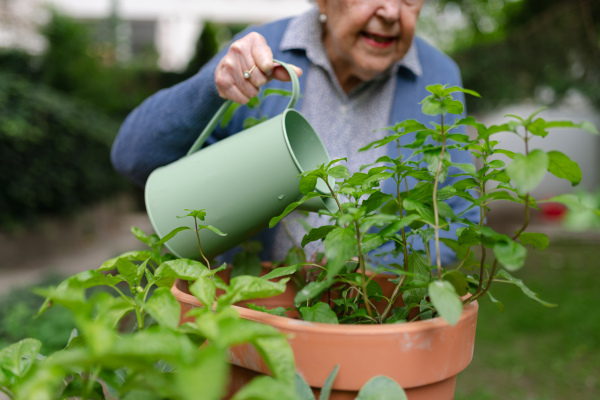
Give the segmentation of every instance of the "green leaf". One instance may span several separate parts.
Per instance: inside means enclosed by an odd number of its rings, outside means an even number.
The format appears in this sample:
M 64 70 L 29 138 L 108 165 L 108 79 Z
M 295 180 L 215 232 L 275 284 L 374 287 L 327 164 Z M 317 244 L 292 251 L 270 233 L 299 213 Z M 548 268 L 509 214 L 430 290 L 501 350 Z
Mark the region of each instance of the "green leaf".
M 366 254 L 373 250 L 378 248 L 383 245 L 385 241 L 381 235 L 376 233 L 370 234 L 365 234 L 362 239 L 361 244 L 361 249 L 364 254 Z
M 342 165 L 338 165 L 338 166 L 333 167 L 327 171 L 327 174 L 335 179 L 345 179 L 350 177 L 351 176 L 349 171 L 347 167 Z
M 504 313 L 504 307 L 503 303 L 502 303 L 495 298 L 493 296 L 489 290 L 487 293 L 489 296 L 491 301 L 497 306 L 498 310 L 502 313 Z
M 319 400 L 329 400 L 329 399 L 333 385 L 334 382 L 337 376 L 339 369 L 339 364 L 338 363 L 333 369 L 327 378 L 322 388 L 320 393 Z
M 523 281 L 514 277 L 504 270 L 500 270 L 495 278 L 503 278 L 507 280 L 511 283 L 517 286 L 525 295 L 539 303 L 547 307 L 556 307 L 556 304 L 549 303 L 540 299 L 538 295 L 526 286 Z
M 124 253 L 116 257 L 110 259 L 105 262 L 96 270 L 100 272 L 104 271 L 108 271 L 116 268 L 116 264 L 118 260 L 123 259 L 130 261 L 145 261 L 149 259 L 160 262 L 153 251 L 143 250 L 145 251 L 132 251 Z
M 97 315 L 96 319 L 105 321 L 107 326 L 113 327 L 117 327 L 122 318 L 129 313 L 135 310 L 134 301 L 128 297 L 126 298 L 121 296 L 117 297 L 113 296 L 106 292 L 102 292 L 98 291 L 93 294 L 90 303 L 94 304 L 98 314 Z
M 311 388 L 301 375 L 296 372 L 295 386 L 296 390 L 296 394 L 299 400 L 316 400 Z
M 371 194 L 368 199 L 367 199 L 362 202 L 362 207 L 365 207 L 365 213 L 369 213 L 376 210 L 389 201 L 394 198 L 388 194 L 378 191 Z
M 193 230 L 192 228 L 185 226 L 175 228 L 157 242 L 157 245 L 161 245 L 165 243 L 174 237 L 180 232 L 186 230 Z
M 426 288 L 431 276 L 429 261 L 420 253 L 413 252 L 408 255 L 408 272 L 414 275 L 408 275 L 405 281 L 405 285 L 409 285 L 414 288 L 405 291 L 402 296 L 406 305 L 417 303 L 417 305 L 426 294 Z
M 142 265 L 136 265 L 129 261 L 125 259 L 119 259 L 116 264 L 118 272 L 125 280 L 129 285 L 132 288 L 139 286 L 145 270 L 147 263 L 147 259 Z
M 472 247 L 478 245 L 481 241 L 481 236 L 480 232 L 476 229 L 472 227 L 465 228 L 459 228 L 460 232 L 457 228 L 458 241 L 459 245 L 467 247 Z
M 252 344 L 257 350 L 274 377 L 288 386 L 288 391 L 295 383 L 295 363 L 293 351 L 285 336 L 273 329 L 273 333 L 262 334 L 258 337 L 251 340 Z
M 251 299 L 271 297 L 283 293 L 286 288 L 286 284 L 289 278 L 284 278 L 277 282 L 274 282 L 259 278 L 250 276 L 239 276 L 232 279 L 226 294 L 219 297 L 218 302 L 220 307 L 227 305 L 232 305 L 241 301 Z
M 131 233 L 140 241 L 145 244 L 149 247 L 153 247 L 154 244 L 155 246 L 156 240 L 155 242 L 156 235 L 147 236 L 142 230 L 136 227 L 132 226 L 130 229 Z
M 488 163 L 489 168 L 490 167 L 496 169 L 505 167 L 505 162 L 501 160 L 493 160 Z
M 205 209 L 194 210 L 190 209 L 186 209 L 184 210 L 189 212 L 188 213 L 182 216 L 178 216 L 177 218 L 181 219 L 186 217 L 190 217 L 197 218 L 202 221 L 204 221 L 206 216 L 206 214 Z
M 175 383 L 182 400 L 197 400 L 200 394 L 203 399 L 214 400 L 221 398 L 225 391 L 225 386 L 228 379 L 230 366 L 226 361 L 225 350 L 214 346 L 207 346 L 202 348 L 200 353 L 193 363 L 189 364 L 180 365 L 174 375 Z
M 410 214 L 394 222 L 383 229 L 379 233 L 382 237 L 387 237 L 391 235 L 395 235 L 401 229 L 408 226 L 414 222 L 420 219 L 420 215 L 416 214 Z
M 520 234 L 519 238 L 520 242 L 524 245 L 531 244 L 534 248 L 538 248 L 542 250 L 548 247 L 549 243 L 549 239 L 547 235 L 542 233 L 525 232 Z
M 162 263 L 156 270 L 154 275 L 156 279 L 171 277 L 190 281 L 197 279 L 202 276 L 210 275 L 210 272 L 206 266 L 198 261 L 187 259 L 176 259 Z
M 255 304 L 251 303 L 247 303 L 246 306 L 250 309 L 257 311 L 263 312 L 268 314 L 275 315 L 283 317 L 287 317 L 286 311 L 288 311 L 286 309 L 280 306 L 272 309 L 268 309 L 264 306 L 258 306 Z
M 342 269 L 347 261 L 356 255 L 356 247 L 357 247 L 355 235 L 353 230 L 349 228 L 338 227 L 330 232 L 324 240 L 325 253 L 328 260 L 327 267 L 328 272 L 327 277 L 328 281 L 332 281 Z
M 285 260 L 285 264 L 290 265 L 295 265 L 300 264 L 306 261 L 306 256 L 303 249 L 299 247 L 295 246 L 292 246 L 286 255 Z
M 231 272 L 231 278 L 243 275 L 248 275 L 257 277 L 261 275 L 260 274 L 262 269 L 262 264 L 260 259 L 256 253 L 252 252 L 243 251 L 236 253 L 233 259 L 233 264 Z
M 309 300 L 314 298 L 318 296 L 331 286 L 333 283 L 333 281 L 321 281 L 319 282 L 310 282 L 299 291 L 296 295 L 294 301 L 295 305 L 298 306 Z
M 493 245 L 494 254 L 500 263 L 508 270 L 513 271 L 520 269 L 524 264 L 526 258 L 527 252 L 526 248 L 522 245 L 511 240 L 502 240 Z
M 263 116 L 259 118 L 254 118 L 256 117 L 248 116 L 243 122 L 243 129 L 247 129 L 257 125 L 267 120 L 269 116 Z
M 91 381 L 87 379 L 82 379 L 81 376 L 76 375 L 67 385 L 63 391 L 61 396 L 64 396 L 64 398 L 81 398 L 84 394 L 86 400 L 105 400 L 104 391 L 102 385 L 97 381 Z
M 268 273 L 259 278 L 264 279 L 268 280 L 290 275 L 295 273 L 295 272 L 303 265 L 299 264 L 298 265 L 294 265 L 283 267 L 276 268 L 271 271 Z
M 299 189 L 300 193 L 305 195 L 311 192 L 315 191 L 316 185 L 319 178 L 316 174 L 309 174 L 301 177 L 299 184 Z
M 232 102 L 225 112 L 221 121 L 221 127 L 223 128 L 227 126 L 231 120 L 235 112 L 240 105 L 239 103 Z
M 259 376 L 251 381 L 240 389 L 230 400 L 297 400 L 292 386 L 268 376 Z
M 434 214 L 432 208 L 428 205 L 419 201 L 408 198 L 405 198 L 402 202 L 404 209 L 410 211 L 416 211 L 421 217 L 425 222 L 433 226 L 435 225 L 435 221 Z
M 335 226 L 331 225 L 322 225 L 324 226 L 317 227 L 310 230 L 303 238 L 301 244 L 302 247 L 306 246 L 309 243 L 315 241 L 324 239 L 332 230 L 336 228 Z
M 453 286 L 450 282 L 435 280 L 429 284 L 428 291 L 432 304 L 443 319 L 444 318 L 451 326 L 456 325 L 458 322 L 462 313 L 463 305 Z
M 384 376 L 375 376 L 368 381 L 360 390 L 355 400 L 406 400 L 408 399 L 405 392 L 395 380 Z
M 77 285 L 81 285 L 85 289 L 97 286 L 114 286 L 123 281 L 123 277 L 117 276 L 113 276 L 109 274 L 105 274 L 94 270 L 87 271 L 83 271 L 72 276 L 64 282 L 68 282 L 69 285 L 76 282 Z M 144 263 L 148 261 L 146 260 Z
M 143 307 L 160 325 L 165 326 L 172 329 L 176 329 L 179 323 L 180 313 L 180 307 L 178 301 L 171 292 L 169 288 L 157 288 Z
M 578 164 L 570 159 L 568 156 L 558 151 L 549 151 L 548 154 L 549 162 L 547 171 L 559 178 L 568 180 L 574 186 L 579 184 L 582 178 L 582 172 Z
M 5 348 L 0 351 L 0 367 L 17 377 L 23 377 L 29 370 L 35 361 L 41 348 L 42 344 L 38 339 L 26 338 Z
M 450 282 L 459 296 L 463 296 L 467 294 L 469 286 L 466 275 L 461 272 L 456 270 L 453 270 L 448 272 L 443 275 L 443 280 Z
M 205 229 L 212 231 L 214 233 L 215 233 L 220 236 L 227 236 L 227 234 L 222 232 L 218 229 L 215 227 L 211 225 L 198 225 L 198 230 Z
M 337 316 L 333 311 L 327 303 L 319 302 L 314 305 L 310 307 L 301 307 L 299 310 L 302 316 L 302 319 L 306 321 L 325 323 L 334 324 L 339 324 Z
M 199 299 L 202 304 L 207 307 L 212 307 L 216 297 L 216 287 L 213 279 L 206 277 L 199 277 L 193 284 L 189 286 L 190 293 Z
M 571 128 L 569 127 L 579 128 L 595 134 L 599 134 L 598 130 L 592 123 L 588 121 L 584 121 L 580 123 L 574 123 L 570 121 L 550 121 L 545 124 L 546 128 Z
M 542 180 L 548 170 L 549 158 L 545 152 L 539 149 L 535 149 L 526 156 L 521 154 L 515 154 L 513 161 L 506 169 L 506 170 L 519 194 L 524 195 L 530 193 Z
M 278 216 L 272 218 L 269 223 L 269 227 L 272 228 L 283 218 L 293 211 L 296 208 L 300 205 L 309 200 L 316 197 L 322 197 L 319 193 L 312 192 L 307 194 L 297 202 L 290 203 L 282 213 Z
M 467 89 L 457 86 L 453 86 L 451 87 L 444 88 L 444 89 L 442 93 L 445 95 L 456 92 L 460 92 L 471 95 L 477 97 L 481 97 L 481 95 L 477 92 L 473 90 Z

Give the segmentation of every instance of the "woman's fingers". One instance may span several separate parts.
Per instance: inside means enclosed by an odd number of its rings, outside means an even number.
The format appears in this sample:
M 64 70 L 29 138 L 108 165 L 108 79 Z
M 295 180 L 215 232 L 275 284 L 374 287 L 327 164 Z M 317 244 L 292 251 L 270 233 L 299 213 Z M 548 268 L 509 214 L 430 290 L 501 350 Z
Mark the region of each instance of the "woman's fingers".
M 252 32 L 231 44 L 227 53 L 219 63 L 215 72 L 215 81 L 219 95 L 223 98 L 231 100 L 241 104 L 246 104 L 250 99 L 258 94 L 258 89 L 270 80 L 275 79 L 286 81 L 290 80 L 288 73 L 278 64 L 274 64 L 272 52 L 263 36 L 255 32 Z M 292 66 L 299 77 L 302 73 L 301 69 Z M 249 78 L 244 77 L 245 72 L 249 72 Z
M 282 81 L 290 81 L 290 77 L 289 74 L 286 69 L 279 64 L 276 63 L 271 76 L 271 79 L 276 79 Z M 290 64 L 288 64 L 294 71 L 299 78 L 303 73 L 302 69 L 294 65 Z

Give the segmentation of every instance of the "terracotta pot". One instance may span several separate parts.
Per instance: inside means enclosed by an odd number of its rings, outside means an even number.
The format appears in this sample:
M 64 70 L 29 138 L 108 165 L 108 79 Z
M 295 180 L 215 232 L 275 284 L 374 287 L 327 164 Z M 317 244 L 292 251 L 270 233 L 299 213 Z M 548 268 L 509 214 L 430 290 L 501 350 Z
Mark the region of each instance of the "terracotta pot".
M 409 400 L 453 400 L 457 374 L 467 367 L 472 358 L 474 346 L 478 304 L 474 302 L 465 307 L 463 314 L 456 326 L 450 326 L 441 318 L 401 324 L 381 325 L 337 325 L 314 323 L 276 316 L 240 307 L 236 307 L 242 318 L 268 324 L 286 334 L 295 356 L 297 372 L 317 391 L 323 386 L 327 377 L 335 365 L 339 364 L 339 370 L 330 399 L 335 400 L 354 399 L 362 386 L 374 376 L 383 375 L 393 379 L 405 389 Z M 230 390 L 235 391 L 257 374 L 269 374 L 268 369 L 252 345 L 242 345 L 231 349 L 228 359 L 234 366 Z M 202 305 L 187 291 L 187 282 L 178 280 L 171 290 L 181 304 L 181 322 L 187 321 L 185 314 L 193 308 Z

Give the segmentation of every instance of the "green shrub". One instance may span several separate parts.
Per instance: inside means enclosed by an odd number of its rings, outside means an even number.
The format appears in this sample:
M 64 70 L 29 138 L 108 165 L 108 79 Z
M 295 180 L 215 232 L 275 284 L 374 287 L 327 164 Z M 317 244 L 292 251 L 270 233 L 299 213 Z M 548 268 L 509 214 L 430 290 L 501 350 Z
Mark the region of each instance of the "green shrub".
M 43 344 L 41 352 L 47 354 L 64 348 L 75 325 L 73 317 L 66 309 L 59 307 L 54 307 L 39 317 L 34 319 L 42 303 L 40 297 L 32 292 L 33 286 L 13 290 L 0 296 L 0 348 L 29 337 L 40 340 Z M 57 276 L 48 276 L 35 286 L 46 286 L 59 283 L 62 279 Z
M 68 212 L 106 196 L 129 185 L 112 169 L 109 154 L 111 144 L 118 130 L 118 122 L 49 89 L 35 84 L 14 74 L 0 72 L 0 188 L 0 226 L 26 220 L 43 214 Z

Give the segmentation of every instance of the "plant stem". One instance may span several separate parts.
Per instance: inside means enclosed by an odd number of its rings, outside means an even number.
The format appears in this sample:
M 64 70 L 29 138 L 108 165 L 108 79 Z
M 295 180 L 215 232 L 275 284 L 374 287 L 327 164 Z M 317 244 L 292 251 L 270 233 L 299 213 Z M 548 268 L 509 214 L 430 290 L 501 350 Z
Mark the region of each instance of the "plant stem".
M 201 242 L 200 241 L 198 224 L 197 219 L 198 218 L 194 217 L 195 225 L 195 231 L 196 233 L 199 250 L 201 256 L 204 260 L 208 269 L 211 270 L 210 263 L 203 253 L 201 246 Z
M 395 287 L 389 302 L 380 317 L 381 322 L 383 323 L 383 321 L 390 311 L 400 293 L 400 290 L 405 280 L 406 276 L 407 275 L 403 275 L 400 279 L 399 283 Z M 407 242 L 406 238 L 405 229 L 401 227 L 401 233 L 403 245 L 404 266 L 404 270 L 408 272 L 408 257 Z M 400 218 L 403 214 L 403 209 L 401 203 L 401 198 L 399 189 L 400 183 L 399 179 L 396 186 L 399 212 Z
M 373 313 L 371 309 L 370 304 L 368 297 L 367 290 L 367 281 L 365 267 L 364 256 L 362 253 L 361 244 L 360 229 L 358 225 L 357 221 L 354 221 L 355 229 L 356 230 L 357 246 L 359 258 L 358 263 L 359 261 L 359 269 L 361 273 L 362 277 L 362 281 L 361 283 L 363 298 L 365 305 L 366 310 L 369 317 L 373 318 Z
M 97 365 L 89 375 L 86 383 L 84 395 L 83 399 L 87 399 L 92 391 L 94 382 L 96 382 L 96 378 L 97 378 L 100 367 L 98 366 Z
M 468 304 L 475 300 L 480 298 L 484 296 L 489 291 L 495 272 L 497 268 L 498 263 L 497 259 L 495 259 L 492 266 L 492 270 L 488 280 L 488 282 L 484 290 L 477 295 L 477 294 L 467 299 L 465 304 Z
M 406 276 L 407 275 L 403 275 L 400 279 L 399 283 L 396 286 L 388 304 L 387 303 L 386 307 L 380 317 L 381 322 L 383 323 L 388 314 L 391 310 L 398 296 L 399 296 L 400 290 L 405 280 Z
M 324 180 L 325 182 L 332 195 L 332 196 L 336 202 L 341 214 L 344 215 L 344 213 L 341 205 L 333 189 L 330 185 L 328 181 L 325 178 Z
M 0 392 L 2 392 L 6 394 L 10 399 L 14 399 L 15 398 L 13 393 L 7 388 L 0 387 Z
M 439 182 L 439 178 L 441 173 L 445 151 L 446 145 L 446 141 L 444 129 L 444 124 L 443 113 L 441 116 L 441 125 L 442 145 L 442 149 L 440 155 L 440 159 L 437 170 L 435 175 L 433 191 L 433 201 L 434 220 L 435 244 L 438 278 L 441 282 L 442 278 L 442 273 L 440 252 L 439 239 L 439 220 L 437 200 L 437 194 Z
M 482 252 L 480 264 L 480 274 L 478 287 L 476 293 L 482 292 L 481 291 L 483 287 L 483 277 L 485 270 L 486 249 L 484 245 L 482 243 L 481 245 L 481 250 Z

